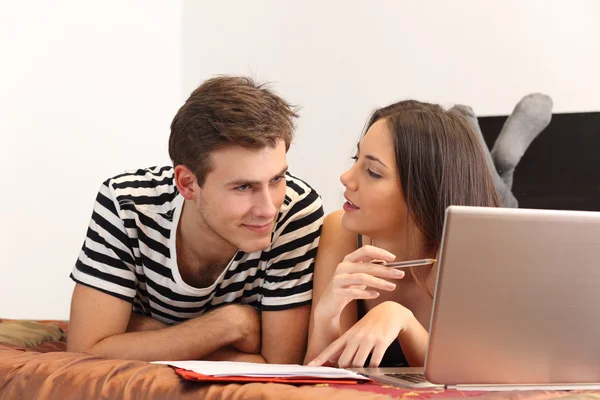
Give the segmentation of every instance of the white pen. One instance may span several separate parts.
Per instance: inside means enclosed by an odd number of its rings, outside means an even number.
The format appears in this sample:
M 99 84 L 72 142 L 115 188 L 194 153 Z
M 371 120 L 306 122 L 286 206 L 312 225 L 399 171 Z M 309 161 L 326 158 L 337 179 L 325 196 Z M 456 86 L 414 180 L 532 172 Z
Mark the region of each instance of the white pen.
M 429 265 L 434 263 L 438 260 L 434 259 L 422 259 L 418 260 L 413 260 L 397 262 L 393 262 L 387 263 L 382 260 L 373 260 L 372 263 L 379 264 L 390 267 L 397 268 L 412 267 Z

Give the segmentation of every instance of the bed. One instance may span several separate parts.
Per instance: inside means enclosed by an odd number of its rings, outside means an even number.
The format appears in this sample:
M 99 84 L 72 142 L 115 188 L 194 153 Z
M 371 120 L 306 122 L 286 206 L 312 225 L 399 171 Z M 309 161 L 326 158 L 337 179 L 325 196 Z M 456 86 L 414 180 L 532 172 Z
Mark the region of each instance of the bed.
M 108 359 L 90 355 L 66 351 L 66 336 L 69 324 L 65 321 L 28 321 L 0 320 L 0 399 L 92 399 L 96 398 L 115 399 L 282 399 L 290 400 L 301 399 L 344 399 L 371 400 L 397 398 L 421 399 L 430 398 L 454 398 L 475 397 L 479 399 L 553 399 L 557 398 L 566 399 L 583 398 L 600 400 L 600 392 L 570 392 L 548 391 L 509 392 L 463 392 L 451 390 L 407 390 L 372 383 L 355 385 L 312 385 L 298 386 L 270 383 L 226 384 L 207 384 L 182 380 L 169 366 L 151 364 L 146 362 Z

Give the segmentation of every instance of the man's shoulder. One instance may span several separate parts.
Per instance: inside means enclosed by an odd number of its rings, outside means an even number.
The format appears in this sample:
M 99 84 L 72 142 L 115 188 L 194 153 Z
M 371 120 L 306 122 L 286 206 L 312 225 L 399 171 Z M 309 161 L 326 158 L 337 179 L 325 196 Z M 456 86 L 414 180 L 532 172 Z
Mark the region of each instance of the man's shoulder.
M 154 166 L 146 168 L 130 169 L 125 171 L 117 175 L 108 178 L 106 181 L 111 187 L 118 188 L 126 188 L 131 187 L 135 188 L 156 186 L 167 183 L 173 183 L 174 169 L 172 166 Z
M 286 201 L 283 203 L 290 202 L 296 202 L 310 195 L 320 197 L 317 191 L 308 183 L 304 180 L 288 171 L 286 174 Z
M 174 180 L 174 170 L 172 166 L 154 166 L 152 167 L 127 170 L 122 173 L 111 177 L 105 180 L 104 185 L 108 187 L 112 193 L 114 200 L 121 204 L 124 202 L 131 203 L 138 205 L 161 205 L 172 201 L 178 192 Z
M 310 186 L 307 182 L 288 172 L 286 175 L 286 181 L 287 185 L 285 198 L 276 221 L 276 237 L 298 229 L 306 228 L 314 225 L 319 227 L 322 222 L 323 214 L 323 205 L 321 197 L 315 189 Z
M 280 210 L 280 214 L 285 214 L 291 211 L 299 211 L 300 208 L 315 206 L 315 202 L 320 207 L 322 203 L 321 197 L 316 190 L 312 187 L 304 180 L 296 176 L 289 172 L 286 172 L 286 193 L 283 205 Z

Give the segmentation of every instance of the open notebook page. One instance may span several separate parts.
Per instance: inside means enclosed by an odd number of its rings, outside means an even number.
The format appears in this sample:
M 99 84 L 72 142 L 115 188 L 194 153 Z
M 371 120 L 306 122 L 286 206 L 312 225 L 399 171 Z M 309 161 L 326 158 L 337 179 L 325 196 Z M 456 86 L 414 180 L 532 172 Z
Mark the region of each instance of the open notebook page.
M 327 367 L 309 367 L 301 365 L 279 364 L 268 364 L 222 361 L 157 361 L 153 364 L 165 364 L 209 376 L 221 377 L 234 376 L 257 377 L 308 377 L 334 379 L 344 379 L 369 380 L 369 378 L 355 372 L 337 368 Z

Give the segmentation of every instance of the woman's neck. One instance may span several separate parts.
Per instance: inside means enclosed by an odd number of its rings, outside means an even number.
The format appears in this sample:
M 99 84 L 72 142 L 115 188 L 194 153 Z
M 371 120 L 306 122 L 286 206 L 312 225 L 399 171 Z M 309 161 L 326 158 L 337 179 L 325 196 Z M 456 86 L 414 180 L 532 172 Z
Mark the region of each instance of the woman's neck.
M 395 261 L 403 261 L 423 259 L 427 258 L 432 259 L 437 259 L 437 248 L 429 248 L 425 244 L 426 242 L 425 237 L 420 230 L 415 229 L 408 233 L 389 235 L 373 235 L 371 244 L 389 251 L 396 256 Z M 437 270 L 437 264 L 423 266 L 416 269 L 412 268 L 405 270 L 406 274 L 402 282 L 403 290 L 412 287 L 419 287 L 419 292 L 427 293 L 432 296 Z
M 407 232 L 406 230 L 402 232 L 396 232 L 389 234 L 373 234 L 371 244 L 374 246 L 385 249 L 395 255 L 397 261 L 428 258 L 434 258 L 436 253 L 435 249 L 427 249 L 425 237 L 418 229 L 414 228 Z

